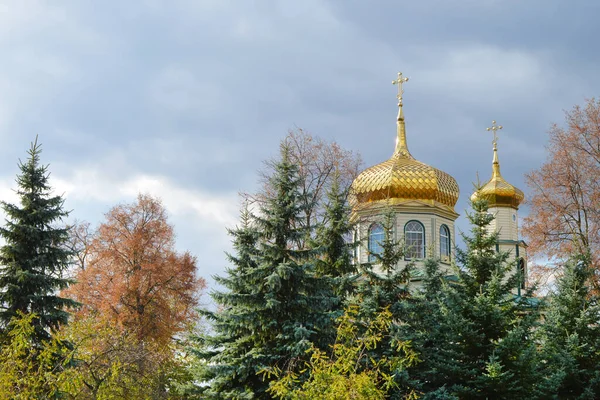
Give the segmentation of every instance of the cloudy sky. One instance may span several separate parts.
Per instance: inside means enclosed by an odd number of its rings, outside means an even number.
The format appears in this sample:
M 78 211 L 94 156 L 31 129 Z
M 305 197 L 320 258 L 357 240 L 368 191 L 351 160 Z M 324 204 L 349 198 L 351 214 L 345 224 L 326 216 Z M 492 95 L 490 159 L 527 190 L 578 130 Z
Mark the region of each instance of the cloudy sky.
M 503 176 L 527 192 L 522 175 L 544 161 L 547 130 L 553 122 L 561 123 L 565 111 L 600 92 L 599 1 L 474 0 L 470 1 L 318 0 L 103 0 L 0 0 L 0 198 L 12 201 L 18 158 L 25 158 L 28 145 L 38 134 L 43 146 L 42 162 L 50 164 L 51 181 L 57 192 L 65 194 L 72 217 L 97 224 L 109 208 L 121 202 L 132 202 L 140 191 L 162 197 L 176 230 L 178 249 L 188 249 L 198 257 L 201 276 L 221 273 L 227 265 L 223 253 L 230 247 L 225 228 L 236 225 L 240 191 L 251 192 L 257 188 L 257 173 L 263 160 L 275 156 L 280 139 L 296 126 L 361 154 L 366 167 L 388 159 L 395 143 L 396 91 L 391 82 L 399 70 L 412 79 L 405 86 L 404 100 L 409 146 L 414 157 L 452 174 L 461 186 L 461 198 L 456 210 L 463 214 L 477 171 L 486 180 L 491 172 L 491 135 L 484 130 L 495 119 L 504 126 L 499 143 Z

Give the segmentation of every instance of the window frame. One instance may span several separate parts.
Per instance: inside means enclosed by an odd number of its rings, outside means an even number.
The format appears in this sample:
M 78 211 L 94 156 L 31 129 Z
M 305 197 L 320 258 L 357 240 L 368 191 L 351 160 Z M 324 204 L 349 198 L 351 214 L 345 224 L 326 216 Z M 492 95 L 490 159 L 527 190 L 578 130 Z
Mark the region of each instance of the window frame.
M 406 252 L 405 256 L 405 260 L 421 260 L 425 258 L 426 236 L 426 232 L 425 227 L 423 223 L 417 220 L 409 220 L 404 226 L 404 239 Z M 411 257 L 408 255 L 409 251 L 408 242 L 408 233 L 412 234 L 421 233 L 421 244 L 419 253 L 417 257 Z M 416 223 L 421 228 L 421 232 L 415 231 L 407 231 L 408 226 L 412 223 Z
M 368 232 L 367 251 L 368 250 L 368 263 L 378 262 L 377 258 L 373 254 L 381 255 L 383 248 L 382 244 L 385 239 L 385 232 L 382 224 L 377 222 L 373 222 L 369 227 Z M 381 236 L 380 241 L 375 242 L 373 238 L 376 235 Z M 373 232 L 376 228 L 380 228 L 380 232 L 375 233 Z
M 448 263 L 451 261 L 451 235 L 449 227 L 445 224 L 441 224 L 439 229 L 440 245 L 440 253 L 439 253 L 441 261 Z M 442 245 L 443 243 L 446 247 L 447 254 L 443 254 L 442 249 Z M 445 240 L 442 234 L 443 231 L 446 235 Z

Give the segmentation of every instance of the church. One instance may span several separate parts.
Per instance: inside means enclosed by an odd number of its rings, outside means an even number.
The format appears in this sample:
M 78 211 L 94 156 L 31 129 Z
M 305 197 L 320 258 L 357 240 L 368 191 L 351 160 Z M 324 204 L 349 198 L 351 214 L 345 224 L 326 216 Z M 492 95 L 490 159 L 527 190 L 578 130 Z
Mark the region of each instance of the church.
M 399 267 L 413 261 L 417 267 L 413 279 L 418 282 L 425 257 L 437 257 L 448 272 L 455 255 L 455 222 L 459 215 L 454 209 L 461 193 L 456 180 L 449 174 L 417 160 L 409 151 L 402 99 L 403 92 L 402 85 L 409 80 L 400 73 L 392 83 L 398 86 L 398 105 L 396 146 L 390 159 L 362 171 L 352 183 L 351 191 L 352 219 L 357 223 L 356 240 L 361 243 L 356 252 L 356 258 L 359 263 L 372 263 L 376 261 L 373 255 L 382 252 L 381 243 L 384 237 L 383 221 L 385 215 L 392 211 L 394 215 L 394 239 L 403 242 L 405 247 L 405 256 Z M 494 133 L 491 178 L 470 196 L 472 201 L 480 197 L 488 201 L 489 211 L 495 218 L 489 227 L 490 231 L 496 231 L 500 234 L 496 251 L 507 251 L 516 261 L 515 271 L 521 278 L 518 286 L 513 290 L 519 295 L 527 282 L 527 260 L 526 245 L 519 235 L 518 207 L 524 199 L 523 192 L 506 181 L 501 175 L 496 132 L 503 128 L 494 121 L 488 130 Z

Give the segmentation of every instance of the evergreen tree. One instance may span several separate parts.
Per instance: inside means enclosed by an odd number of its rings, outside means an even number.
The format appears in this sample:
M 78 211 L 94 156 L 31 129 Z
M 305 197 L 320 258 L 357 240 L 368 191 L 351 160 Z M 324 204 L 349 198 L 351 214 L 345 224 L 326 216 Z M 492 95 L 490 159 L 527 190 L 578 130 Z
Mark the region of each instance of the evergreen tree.
M 256 339 L 253 334 L 255 323 L 253 311 L 261 307 L 262 297 L 257 290 L 260 284 L 260 276 L 256 275 L 258 251 L 257 245 L 259 233 L 251 223 L 251 215 L 246 206 L 242 211 L 240 226 L 228 232 L 233 238 L 234 254 L 226 255 L 234 267 L 226 269 L 227 277 L 215 276 L 215 281 L 228 290 L 213 292 L 211 295 L 220 308 L 217 312 L 204 311 L 204 315 L 213 323 L 214 335 L 206 337 L 206 347 L 198 349 L 200 357 L 208 361 L 203 378 L 210 382 L 209 395 L 214 398 L 246 399 L 252 399 L 255 388 L 262 388 L 264 384 L 259 376 L 252 354 Z
M 455 279 L 444 279 L 436 262 L 432 260 L 427 262 L 424 292 L 412 309 L 405 313 L 404 320 L 408 327 L 404 332 L 412 341 L 413 345 L 423 361 L 408 371 L 412 385 L 427 399 L 451 398 L 470 399 L 531 399 L 539 395 L 537 385 L 542 378 L 537 367 L 536 349 L 531 337 L 533 329 L 539 316 L 537 303 L 532 301 L 530 292 L 524 297 L 515 296 L 511 290 L 516 287 L 519 276 L 509 273 L 516 267 L 509 259 L 509 254 L 495 251 L 499 233 L 489 233 L 487 228 L 494 217 L 487 212 L 487 201 L 479 200 L 472 203 L 473 212 L 467 215 L 472 225 L 471 236 L 463 235 L 466 245 L 466 250 L 457 249 L 457 260 L 461 268 L 455 268 Z
M 387 210 L 384 215 L 382 223 L 384 238 L 381 244 L 381 252 L 369 254 L 374 258 L 374 262 L 361 265 L 361 277 L 358 282 L 357 293 L 361 303 L 362 314 L 374 316 L 380 309 L 389 307 L 394 318 L 399 317 L 400 303 L 408 294 L 408 284 L 412 267 L 410 263 L 402 269 L 398 269 L 398 264 L 404 257 L 405 251 L 402 241 L 394 238 L 395 213 L 391 210 Z
M 411 295 L 398 305 L 401 324 L 398 324 L 395 334 L 397 339 L 411 344 L 422 362 L 415 363 L 399 375 L 397 379 L 399 386 L 412 389 L 417 392 L 424 392 L 424 384 L 429 379 L 427 375 L 433 366 L 438 364 L 447 358 L 451 358 L 455 355 L 449 353 L 452 349 L 444 348 L 442 343 L 436 339 L 441 337 L 443 328 L 440 324 L 441 318 L 439 303 L 441 291 L 447 277 L 441 269 L 438 259 L 428 258 L 424 262 L 424 268 L 421 287 L 412 291 Z M 453 398 L 446 393 L 437 392 L 438 399 Z
M 46 166 L 40 165 L 41 148 L 36 139 L 29 151 L 29 158 L 25 163 L 19 162 L 20 173 L 16 180 L 18 187 L 16 192 L 20 199 L 20 206 L 2 202 L 2 207 L 7 217 L 5 226 L 0 228 L 0 235 L 6 242 L 0 249 L 0 322 L 4 328 L 19 313 L 27 314 L 32 313 L 37 314 L 32 324 L 35 328 L 35 340 L 39 343 L 50 338 L 49 330 L 55 329 L 61 324 L 67 323 L 68 315 L 67 308 L 78 306 L 75 301 L 58 296 L 57 291 L 64 289 L 72 282 L 63 275 L 70 264 L 71 253 L 65 246 L 68 239 L 68 228 L 56 226 L 69 214 L 63 209 L 64 199 L 60 196 L 51 196 L 52 191 L 48 182 L 49 174 Z
M 320 278 L 315 274 L 314 253 L 311 249 L 298 249 L 299 239 L 307 237 L 298 220 L 304 216 L 304 204 L 298 200 L 300 183 L 297 168 L 290 160 L 288 148 L 283 144 L 281 148 L 281 160 L 276 163 L 269 183 L 274 193 L 260 204 L 257 215 L 247 215 L 241 228 L 232 232 L 237 255 L 230 258 L 234 265 L 228 272 L 228 276 L 219 280 L 229 291 L 213 293 L 213 297 L 222 308 L 219 312 L 210 314 L 214 321 L 215 334 L 207 340 L 215 353 L 206 355 L 209 364 L 207 378 L 212 378 L 206 395 L 214 398 L 237 399 L 269 398 L 267 375 L 259 372 L 277 368 L 284 370 L 306 356 L 306 351 L 314 344 L 319 347 L 325 347 L 334 333 L 331 309 L 335 306 L 336 298 L 331 296 L 330 280 Z
M 399 262 L 404 259 L 405 251 L 403 241 L 394 237 L 396 216 L 392 209 L 385 211 L 381 224 L 384 234 L 380 253 L 370 253 L 375 262 L 361 265 L 356 291 L 356 296 L 350 300 L 358 306 L 360 319 L 364 321 L 375 321 L 383 310 L 389 310 L 392 317 L 392 322 L 389 329 L 390 333 L 375 347 L 368 350 L 368 359 L 374 362 L 386 364 L 386 361 L 397 357 L 406 361 L 396 365 L 391 369 L 384 369 L 383 372 L 393 377 L 393 384 L 389 389 L 389 395 L 391 399 L 401 399 L 410 397 L 411 390 L 404 387 L 405 366 L 417 364 L 420 355 L 412 350 L 410 342 L 401 339 L 397 333 L 399 328 L 398 321 L 402 319 L 403 305 L 410 296 L 408 289 L 413 264 L 409 263 L 402 268 L 398 267 Z M 368 368 L 368 363 L 363 363 L 360 368 Z
M 546 380 L 545 385 L 548 390 L 548 398 L 573 399 L 600 399 L 600 325 L 600 308 L 597 295 L 588 288 L 592 271 L 589 257 L 578 257 L 565 264 L 563 276 L 558 280 L 556 293 L 551 296 L 544 323 L 540 331 L 544 360 Z
M 329 353 L 314 347 L 310 349 L 311 356 L 309 361 L 298 367 L 298 370 L 308 370 L 309 378 L 299 386 L 297 383 L 298 371 L 288 371 L 284 374 L 277 370 L 278 379 L 268 390 L 283 399 L 299 399 L 343 400 L 348 399 L 363 400 L 388 399 L 392 392 L 396 391 L 395 376 L 388 372 L 401 370 L 413 364 L 417 358 L 413 351 L 404 343 L 397 343 L 398 352 L 390 357 L 377 359 L 370 356 L 370 351 L 379 347 L 381 343 L 388 339 L 392 316 L 388 308 L 381 309 L 372 319 L 366 320 L 359 319 L 359 305 L 351 305 L 338 320 L 337 338 Z M 403 396 L 405 400 L 410 396 Z
M 356 248 L 358 244 L 350 240 L 355 226 L 350 221 L 351 209 L 348 203 L 348 190 L 341 190 L 339 173 L 335 173 L 332 180 L 332 184 L 327 193 L 327 201 L 325 205 L 323 223 L 318 226 L 314 247 L 320 253 L 316 261 L 316 271 L 319 276 L 326 276 L 331 278 L 335 293 L 338 297 L 343 298 L 352 292 L 357 270 L 357 266 L 353 259 L 352 251 Z M 338 310 L 342 310 L 342 302 L 340 301 Z

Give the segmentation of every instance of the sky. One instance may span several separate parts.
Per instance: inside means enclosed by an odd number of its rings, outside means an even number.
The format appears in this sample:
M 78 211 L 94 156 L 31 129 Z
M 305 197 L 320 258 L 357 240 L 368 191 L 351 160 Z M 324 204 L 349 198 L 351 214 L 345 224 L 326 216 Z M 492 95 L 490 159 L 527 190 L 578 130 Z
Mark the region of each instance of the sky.
M 388 159 L 393 151 L 396 132 L 396 88 L 391 83 L 399 70 L 411 79 L 403 87 L 408 146 L 415 158 L 451 174 L 460 186 L 458 229 L 469 229 L 463 218 L 477 173 L 483 181 L 491 176 L 492 136 L 484 129 L 494 120 L 505 127 L 499 134 L 499 155 L 504 178 L 528 194 L 524 174 L 542 165 L 549 126 L 564 121 L 564 111 L 597 95 L 600 88 L 598 38 L 600 34 L 600 2 L 537 0 L 402 1 L 386 0 L 134 0 L 0 0 L 0 199 L 15 202 L 17 166 L 37 134 L 42 145 L 42 163 L 50 165 L 50 181 L 57 194 L 63 194 L 72 218 L 97 225 L 113 205 L 134 202 L 139 192 L 161 197 L 177 234 L 177 248 L 197 255 L 199 274 L 213 284 L 212 275 L 222 274 L 228 265 L 224 253 L 232 248 L 225 228 L 237 225 L 241 192 L 254 192 L 259 186 L 257 173 L 263 161 L 276 155 L 280 141 L 290 129 L 299 128 L 360 154 L 365 168 Z M 527 215 L 527 206 L 521 208 L 520 217 Z

